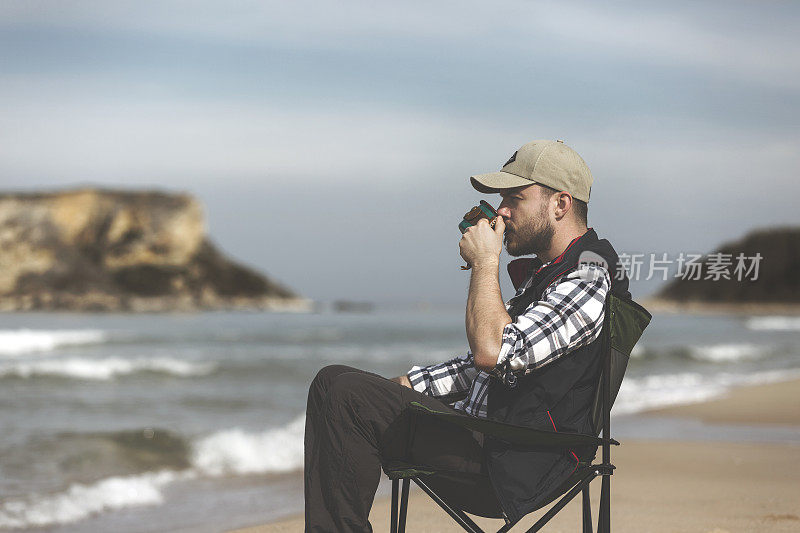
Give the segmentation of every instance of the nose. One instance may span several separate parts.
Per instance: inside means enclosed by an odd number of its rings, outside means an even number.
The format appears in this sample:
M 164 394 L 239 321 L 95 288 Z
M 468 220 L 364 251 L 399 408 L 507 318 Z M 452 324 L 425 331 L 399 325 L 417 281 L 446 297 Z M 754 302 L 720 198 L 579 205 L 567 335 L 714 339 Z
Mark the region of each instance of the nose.
M 510 210 L 508 207 L 501 204 L 497 209 L 496 212 L 497 210 L 498 215 L 502 216 L 505 221 L 511 217 Z

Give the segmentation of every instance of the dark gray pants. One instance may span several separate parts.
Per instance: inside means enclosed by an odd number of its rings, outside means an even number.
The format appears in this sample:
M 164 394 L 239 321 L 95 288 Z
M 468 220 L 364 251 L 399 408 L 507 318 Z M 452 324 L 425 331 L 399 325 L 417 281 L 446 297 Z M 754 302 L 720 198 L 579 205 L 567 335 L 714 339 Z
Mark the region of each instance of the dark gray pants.
M 500 511 L 486 468 L 480 435 L 454 425 L 436 421 L 430 417 L 415 415 L 405 409 L 413 400 L 435 410 L 452 410 L 447 404 L 377 375 L 343 365 L 334 365 L 322 368 L 310 386 L 306 414 L 305 443 L 305 515 L 306 531 L 321 532 L 357 532 L 372 531 L 368 518 L 381 475 L 381 464 L 395 460 L 407 461 L 415 465 L 426 465 L 442 473 L 424 478 L 447 502 L 477 514 L 496 517 Z

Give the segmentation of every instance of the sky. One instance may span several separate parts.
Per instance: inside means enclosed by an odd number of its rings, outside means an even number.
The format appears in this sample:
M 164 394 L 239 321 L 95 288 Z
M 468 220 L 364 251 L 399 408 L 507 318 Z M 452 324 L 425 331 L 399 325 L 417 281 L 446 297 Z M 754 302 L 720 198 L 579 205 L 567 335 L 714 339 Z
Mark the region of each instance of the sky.
M 652 254 L 706 253 L 757 228 L 798 224 L 800 149 L 800 5 L 789 2 L 528 2 L 138 1 L 134 2 L 3 0 L 0 11 L 0 190 L 48 190 L 86 186 L 189 192 L 203 202 L 210 237 L 225 253 L 310 298 L 402 303 L 459 304 L 466 302 L 468 275 L 460 270 L 458 221 L 482 197 L 497 206 L 500 197 L 482 195 L 469 186 L 469 175 L 497 170 L 520 145 L 535 139 L 563 139 L 586 159 L 594 177 L 588 224 L 620 252 Z M 649 294 L 660 286 L 656 279 L 632 283 L 634 298 Z M 503 298 L 514 295 L 503 274 Z

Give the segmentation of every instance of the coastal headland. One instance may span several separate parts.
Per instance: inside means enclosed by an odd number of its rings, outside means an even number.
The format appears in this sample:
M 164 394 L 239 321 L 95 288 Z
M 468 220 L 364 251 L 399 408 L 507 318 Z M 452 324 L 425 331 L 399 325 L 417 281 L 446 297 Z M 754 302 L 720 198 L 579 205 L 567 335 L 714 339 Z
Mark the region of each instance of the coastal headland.
M 138 191 L 83 188 L 50 192 L 0 193 L 0 311 L 81 311 L 148 312 L 244 309 L 309 311 L 313 303 L 251 268 L 229 259 L 216 248 L 207 235 L 202 206 L 192 195 L 146 190 Z

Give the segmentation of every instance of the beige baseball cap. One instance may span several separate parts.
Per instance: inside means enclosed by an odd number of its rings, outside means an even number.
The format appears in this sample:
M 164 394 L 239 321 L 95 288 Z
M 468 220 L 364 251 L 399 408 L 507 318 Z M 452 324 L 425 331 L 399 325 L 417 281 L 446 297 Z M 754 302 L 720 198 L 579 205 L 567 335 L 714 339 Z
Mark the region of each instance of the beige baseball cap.
M 581 156 L 561 140 L 535 140 L 524 145 L 511 156 L 500 171 L 476 175 L 470 178 L 473 187 L 480 192 L 489 194 L 498 192 L 502 189 L 524 186 L 539 183 L 560 191 L 569 192 L 574 198 L 588 203 L 593 179 L 591 172 Z

